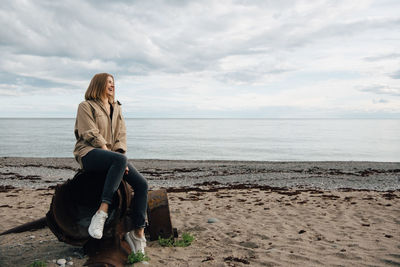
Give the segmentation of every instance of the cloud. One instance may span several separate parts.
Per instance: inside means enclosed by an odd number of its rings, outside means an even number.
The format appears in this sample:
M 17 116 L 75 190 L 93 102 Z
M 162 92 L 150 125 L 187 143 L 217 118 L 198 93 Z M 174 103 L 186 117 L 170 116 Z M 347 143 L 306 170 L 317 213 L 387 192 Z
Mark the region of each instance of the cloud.
M 395 72 L 390 75 L 390 77 L 392 77 L 394 79 L 400 79 L 400 70 L 399 70 Z
M 155 106 L 186 112 L 192 107 L 196 107 L 199 113 L 215 111 L 216 115 L 235 110 L 234 114 L 245 113 L 253 106 L 265 111 L 269 105 L 285 107 L 294 106 L 298 107 L 300 100 L 315 108 L 323 106 L 334 109 L 350 94 L 353 98 L 346 104 L 349 111 L 356 102 L 367 103 L 360 91 L 398 96 L 398 46 L 400 18 L 396 11 L 400 6 L 399 2 L 388 0 L 382 5 L 381 1 L 363 0 L 350 2 L 342 0 L 332 2 L 327 0 L 309 1 L 249 1 L 245 0 L 197 1 L 103 1 L 48 1 L 44 0 L 30 1 L 14 0 L 3 3 L 0 12 L 0 51 L 2 59 L 0 63 L 0 95 L 10 98 L 46 94 L 56 102 L 60 95 L 72 95 L 65 100 L 70 107 L 74 106 L 74 101 L 81 98 L 92 76 L 99 72 L 110 72 L 116 77 L 118 94 L 129 108 L 139 107 L 148 110 L 148 114 L 165 114 Z M 388 87 L 372 87 L 354 88 L 354 84 L 371 84 L 371 80 Z M 337 97 L 324 98 L 338 83 L 344 88 L 336 91 Z
M 365 19 L 337 24 L 335 15 L 344 12 L 349 12 L 346 1 L 330 6 L 323 1 L 309 6 L 305 1 L 298 4 L 261 4 L 253 5 L 249 2 L 211 1 L 201 4 L 193 1 L 183 5 L 169 5 L 163 2 L 157 1 L 158 5 L 152 3 L 120 1 L 111 5 L 96 6 L 93 2 L 77 1 L 72 0 L 68 2 L 52 3 L 45 1 L 15 1 L 5 7 L 2 25 L 6 25 L 1 32 L 4 45 L 12 49 L 13 53 L 87 60 L 101 59 L 105 61 L 116 61 L 126 69 L 130 67 L 133 62 L 147 71 L 179 72 L 204 70 L 226 56 L 259 53 L 260 49 L 271 48 L 266 54 L 270 55 L 275 52 L 318 41 L 322 38 L 330 38 L 358 33 L 378 27 L 393 27 L 399 24 L 397 19 Z M 356 4 L 349 8 L 359 8 Z
M 365 57 L 364 60 L 368 61 L 372 61 L 372 62 L 376 61 L 387 60 L 398 60 L 396 59 L 400 58 L 400 53 L 388 53 L 390 54 L 376 55 L 378 56 Z
M 385 99 L 379 98 L 381 99 L 373 99 L 373 103 L 376 104 L 389 103 L 389 101 Z
M 396 96 L 400 96 L 400 88 L 398 87 L 393 87 L 386 85 L 372 85 L 364 87 L 363 87 L 359 89 L 360 91 L 365 92 L 373 93 L 381 95 L 387 95 Z

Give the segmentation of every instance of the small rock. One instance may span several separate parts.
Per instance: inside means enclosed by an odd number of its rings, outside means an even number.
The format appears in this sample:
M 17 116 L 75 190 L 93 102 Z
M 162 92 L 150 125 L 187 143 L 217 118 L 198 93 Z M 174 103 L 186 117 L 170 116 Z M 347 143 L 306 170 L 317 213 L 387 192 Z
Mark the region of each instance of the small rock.
M 32 235 L 28 237 L 31 239 L 34 239 L 35 237 L 36 236 Z
M 209 218 L 207 222 L 210 223 L 214 223 L 218 222 L 218 219 L 214 218 Z
M 66 263 L 68 264 L 66 265 L 72 266 L 74 264 L 72 263 L 74 262 L 70 261 Z
M 65 265 L 67 261 L 65 260 L 67 259 L 58 259 L 56 263 L 59 265 Z
M 307 231 L 303 230 L 301 230 L 297 233 L 302 234 L 306 232 Z

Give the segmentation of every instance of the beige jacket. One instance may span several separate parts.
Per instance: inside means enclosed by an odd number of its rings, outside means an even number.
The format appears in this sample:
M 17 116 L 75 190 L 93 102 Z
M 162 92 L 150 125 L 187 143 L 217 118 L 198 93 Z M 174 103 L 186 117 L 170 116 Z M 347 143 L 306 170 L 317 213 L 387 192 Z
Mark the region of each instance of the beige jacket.
M 123 118 L 119 101 L 112 103 L 113 109 L 112 121 L 109 114 L 101 101 L 95 100 L 88 100 L 80 103 L 78 108 L 74 132 L 76 139 L 76 145 L 73 153 L 76 159 L 82 168 L 82 163 L 81 158 L 94 148 L 100 148 L 105 144 L 109 150 L 126 153 L 127 149 L 126 142 L 126 129 L 125 122 Z

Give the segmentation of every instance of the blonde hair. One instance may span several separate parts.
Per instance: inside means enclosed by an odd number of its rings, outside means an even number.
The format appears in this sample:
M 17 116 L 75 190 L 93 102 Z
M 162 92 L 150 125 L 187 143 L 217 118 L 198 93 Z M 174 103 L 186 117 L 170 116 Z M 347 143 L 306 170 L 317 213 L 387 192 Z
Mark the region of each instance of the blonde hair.
M 85 96 L 85 100 L 102 100 L 102 97 L 107 94 L 106 93 L 107 82 L 107 78 L 110 77 L 114 80 L 114 78 L 111 74 L 105 73 L 99 73 L 95 75 L 94 75 L 86 91 Z M 112 104 L 114 101 L 113 97 L 109 97 L 109 100 Z

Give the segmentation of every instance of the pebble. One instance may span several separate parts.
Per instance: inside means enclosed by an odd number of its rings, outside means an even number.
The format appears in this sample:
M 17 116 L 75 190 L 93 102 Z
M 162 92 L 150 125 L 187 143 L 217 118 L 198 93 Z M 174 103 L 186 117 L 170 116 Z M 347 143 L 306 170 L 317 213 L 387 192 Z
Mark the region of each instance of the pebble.
M 215 223 L 219 221 L 218 219 L 214 218 L 209 218 L 207 222 L 210 223 Z
M 72 266 L 74 264 L 72 263 L 74 262 L 70 261 L 66 263 L 68 264 L 66 265 Z
M 58 259 L 56 263 L 59 265 L 65 265 L 67 261 L 65 260 L 67 259 Z
M 29 236 L 31 239 L 34 239 L 35 237 L 36 236 L 33 235 Z

